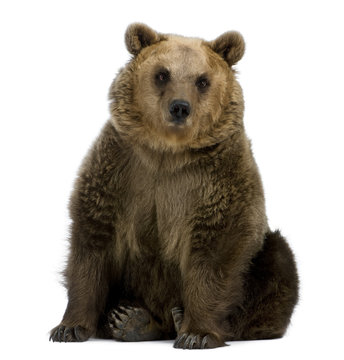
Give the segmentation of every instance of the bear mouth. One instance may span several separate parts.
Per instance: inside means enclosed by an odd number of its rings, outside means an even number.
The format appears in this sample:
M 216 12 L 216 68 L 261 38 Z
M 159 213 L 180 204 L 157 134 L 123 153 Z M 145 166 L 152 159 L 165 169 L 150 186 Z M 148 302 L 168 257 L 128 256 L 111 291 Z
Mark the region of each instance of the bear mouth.
M 178 120 L 171 118 L 170 118 L 167 125 L 168 125 L 168 127 L 176 128 L 180 128 L 185 127 L 187 122 L 184 120 Z
M 164 119 L 165 127 L 166 125 L 168 129 L 179 131 L 183 129 L 188 128 L 192 125 L 192 121 L 191 116 L 189 116 L 186 118 L 178 118 L 171 116 L 166 116 Z
M 176 121 L 175 119 L 170 119 L 170 118 L 165 122 L 165 126 L 169 132 L 177 133 L 181 133 L 186 131 L 186 130 L 190 128 L 191 124 L 191 119 L 184 120 L 180 120 Z

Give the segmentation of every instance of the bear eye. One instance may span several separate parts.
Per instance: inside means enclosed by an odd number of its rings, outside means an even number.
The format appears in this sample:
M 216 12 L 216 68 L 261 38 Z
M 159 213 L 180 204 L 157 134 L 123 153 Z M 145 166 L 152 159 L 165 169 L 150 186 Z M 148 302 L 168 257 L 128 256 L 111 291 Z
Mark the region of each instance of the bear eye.
M 170 75 L 169 71 L 164 69 L 165 70 L 160 70 L 160 71 L 156 73 L 155 78 L 155 82 L 156 80 L 157 85 L 164 85 L 166 83 L 170 80 Z
M 202 76 L 197 79 L 196 84 L 197 88 L 201 91 L 205 91 L 209 86 L 210 85 L 209 80 L 204 76 Z

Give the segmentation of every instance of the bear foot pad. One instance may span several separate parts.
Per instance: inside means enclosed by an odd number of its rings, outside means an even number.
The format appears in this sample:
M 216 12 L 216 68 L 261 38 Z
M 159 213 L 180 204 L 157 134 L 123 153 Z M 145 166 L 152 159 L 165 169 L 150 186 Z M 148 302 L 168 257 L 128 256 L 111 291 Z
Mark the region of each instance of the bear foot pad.
M 111 334 L 114 339 L 124 341 L 148 341 L 161 339 L 161 333 L 157 328 L 153 319 L 148 311 L 142 308 L 130 306 L 119 306 L 119 307 L 111 311 L 108 317 L 109 325 Z

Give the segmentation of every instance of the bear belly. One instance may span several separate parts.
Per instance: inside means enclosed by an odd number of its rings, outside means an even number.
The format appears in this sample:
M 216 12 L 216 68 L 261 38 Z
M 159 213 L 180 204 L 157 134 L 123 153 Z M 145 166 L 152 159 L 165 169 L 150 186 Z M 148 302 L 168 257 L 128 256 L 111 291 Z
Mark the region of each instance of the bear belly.
M 174 207 L 169 206 L 165 196 L 164 206 L 156 203 L 156 188 L 154 189 L 152 184 L 147 184 L 147 179 L 145 184 L 136 188 L 128 200 L 123 212 L 119 215 L 116 223 L 115 256 L 122 270 L 122 277 L 121 281 L 123 288 L 122 301 L 129 301 L 145 308 L 166 327 L 166 331 L 174 330 L 171 309 L 176 306 L 181 306 L 180 271 L 178 263 L 169 258 L 166 254 L 166 248 L 173 233 L 177 236 L 173 226 L 177 226 L 178 220 L 172 212 Z M 160 229 L 159 226 L 161 220 L 165 223 Z M 167 217 L 171 220 L 166 221 Z

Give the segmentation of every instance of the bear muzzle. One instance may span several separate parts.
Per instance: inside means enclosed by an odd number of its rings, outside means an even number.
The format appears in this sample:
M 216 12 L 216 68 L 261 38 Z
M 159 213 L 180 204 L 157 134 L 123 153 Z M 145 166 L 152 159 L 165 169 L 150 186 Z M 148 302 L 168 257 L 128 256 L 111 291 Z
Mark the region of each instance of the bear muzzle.
M 171 115 L 170 121 L 175 124 L 177 125 L 181 125 L 185 123 L 187 117 L 190 115 L 191 109 L 190 103 L 184 100 L 180 100 L 179 99 L 172 101 L 169 107 L 169 111 Z

